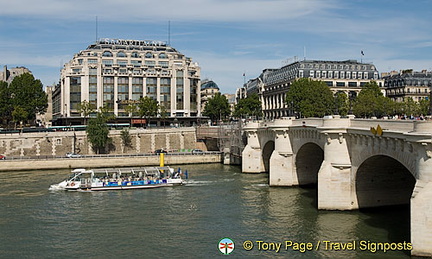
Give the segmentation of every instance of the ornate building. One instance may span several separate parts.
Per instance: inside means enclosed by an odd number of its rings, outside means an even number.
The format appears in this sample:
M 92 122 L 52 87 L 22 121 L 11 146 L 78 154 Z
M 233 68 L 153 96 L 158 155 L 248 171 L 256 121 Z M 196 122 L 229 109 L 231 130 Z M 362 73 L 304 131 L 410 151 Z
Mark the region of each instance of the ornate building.
M 192 59 L 185 56 L 172 47 L 163 42 L 157 41 L 109 39 L 102 39 L 74 55 L 73 59 L 66 63 L 61 71 L 61 77 L 60 84 L 53 94 L 54 119 L 73 119 L 81 116 L 77 109 L 79 104 L 85 100 L 97 107 L 108 106 L 118 118 L 129 116 L 124 109 L 129 103 L 134 103 L 142 97 L 147 96 L 157 100 L 160 105 L 166 108 L 168 117 L 200 117 L 200 67 Z
M 387 76 L 383 77 L 385 83 L 384 84 L 386 88 L 386 95 L 396 101 L 401 102 L 405 101 L 405 99 L 410 98 L 417 102 L 423 99 L 429 100 L 430 94 L 430 87 L 432 87 L 432 73 L 425 70 L 421 72 L 415 72 L 411 70 L 407 70 L 401 72 L 397 74 L 391 74 Z
M 209 99 L 214 97 L 216 94 L 220 92 L 220 90 L 218 86 L 214 81 L 208 80 L 203 80 L 202 84 L 201 85 L 201 112 L 203 111 L 206 104 Z
M 356 60 L 336 61 L 303 60 L 291 63 L 278 69 L 265 69 L 259 77 L 255 80 L 250 80 L 245 87 L 248 93 L 255 88 L 258 93 L 260 93 L 263 106 L 264 117 L 270 119 L 290 116 L 294 115 L 285 101 L 286 94 L 289 90 L 291 83 L 300 78 L 310 78 L 316 80 L 324 81 L 334 93 L 343 92 L 351 99 L 355 98 L 361 90 L 363 85 L 372 80 L 376 81 L 380 87 L 383 87 L 383 81 L 379 78 L 379 74 L 376 68 L 373 64 L 356 62 Z

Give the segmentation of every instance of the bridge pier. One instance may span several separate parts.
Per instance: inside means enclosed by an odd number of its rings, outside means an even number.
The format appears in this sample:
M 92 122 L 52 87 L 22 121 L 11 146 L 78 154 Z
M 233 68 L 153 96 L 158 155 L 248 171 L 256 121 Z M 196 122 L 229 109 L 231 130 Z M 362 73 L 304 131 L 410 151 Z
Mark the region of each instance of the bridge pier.
M 285 127 L 285 129 L 275 130 L 275 148 L 270 158 L 269 173 L 269 186 L 291 186 L 298 185 L 298 179 L 295 170 L 295 162 L 291 144 L 290 139 L 288 136 L 288 132 Z
M 248 139 L 248 143 L 244 149 L 242 153 L 242 172 L 247 173 L 258 173 L 265 172 L 264 164 L 262 156 L 262 151 L 259 140 L 257 132 L 259 128 L 259 123 L 249 123 L 244 129 Z
M 351 169 L 351 163 L 346 141 L 343 135 L 342 131 L 337 132 L 333 131 L 332 133 L 327 132 L 323 132 L 326 138 L 326 143 L 324 147 L 324 160 L 318 174 L 318 209 L 335 210 L 349 210 L 357 208 L 357 203 L 353 186 L 354 179 L 352 178 Z

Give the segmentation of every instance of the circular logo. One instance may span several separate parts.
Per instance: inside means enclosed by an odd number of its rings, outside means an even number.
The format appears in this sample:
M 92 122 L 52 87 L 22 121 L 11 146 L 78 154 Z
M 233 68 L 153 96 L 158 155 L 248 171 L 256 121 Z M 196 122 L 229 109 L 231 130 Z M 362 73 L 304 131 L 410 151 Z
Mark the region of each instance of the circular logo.
M 229 238 L 224 238 L 220 240 L 218 244 L 218 248 L 221 253 L 225 255 L 228 255 L 234 251 L 234 241 Z

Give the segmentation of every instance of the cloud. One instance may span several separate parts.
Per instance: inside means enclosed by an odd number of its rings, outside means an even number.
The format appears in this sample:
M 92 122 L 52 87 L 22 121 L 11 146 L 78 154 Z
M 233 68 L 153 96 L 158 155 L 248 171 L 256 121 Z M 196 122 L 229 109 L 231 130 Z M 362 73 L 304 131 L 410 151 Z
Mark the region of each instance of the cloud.
M 107 0 L 103 1 L 99 0 L 65 0 L 61 1 L 53 0 L 43 0 L 37 1 L 21 0 L 3 2 L 0 15 L 19 16 L 29 16 L 62 19 L 87 19 L 101 14 L 113 21 L 132 22 L 157 20 L 204 21 L 243 21 L 280 20 L 294 18 L 318 12 L 332 7 L 333 0 L 324 1 L 320 0 L 292 0 L 288 1 L 284 0 L 169 0 L 160 1 L 148 0 L 131 0 L 127 1 Z

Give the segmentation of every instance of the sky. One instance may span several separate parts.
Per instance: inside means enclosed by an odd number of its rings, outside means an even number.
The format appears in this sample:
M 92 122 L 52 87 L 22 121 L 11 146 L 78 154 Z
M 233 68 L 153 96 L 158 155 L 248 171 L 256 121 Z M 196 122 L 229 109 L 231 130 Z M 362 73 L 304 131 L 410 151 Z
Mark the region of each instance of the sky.
M 55 84 L 59 81 L 61 68 L 78 52 L 85 49 L 99 38 L 169 41 L 170 45 L 201 66 L 201 79 L 209 79 L 217 83 L 222 93 L 234 93 L 244 82 L 257 77 L 265 68 L 279 68 L 297 59 L 322 60 L 346 60 L 351 59 L 375 64 L 380 73 L 395 70 L 411 69 L 432 71 L 432 0 L 203 0 L 168 0 L 160 1 L 138 0 L 36 0 L 3 1 L 0 10 L 0 67 L 6 65 L 10 68 L 24 65 L 46 86 Z

